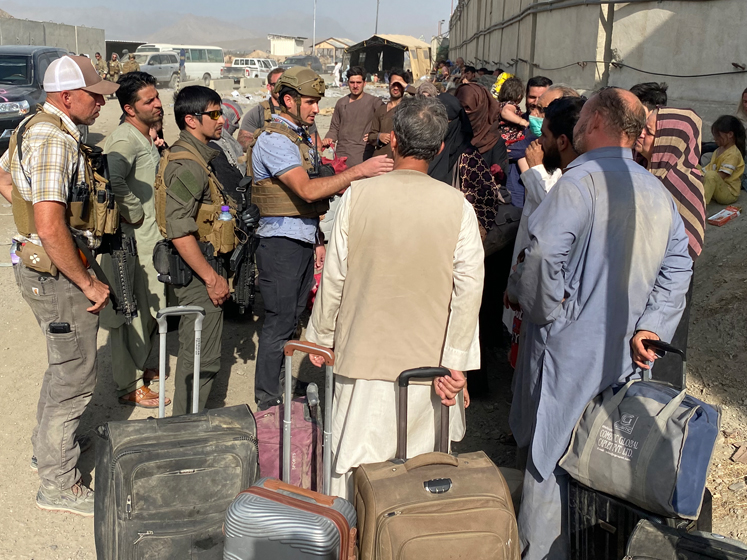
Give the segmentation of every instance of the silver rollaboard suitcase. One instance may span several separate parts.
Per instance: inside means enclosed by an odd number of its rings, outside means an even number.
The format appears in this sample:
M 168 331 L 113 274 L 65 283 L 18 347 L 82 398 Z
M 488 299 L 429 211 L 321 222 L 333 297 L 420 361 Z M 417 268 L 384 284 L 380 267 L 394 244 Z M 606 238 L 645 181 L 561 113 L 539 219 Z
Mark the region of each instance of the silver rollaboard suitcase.
M 198 412 L 201 330 L 204 313 L 203 308 L 182 306 L 163 309 L 157 313 L 160 337 L 160 396 L 159 417 L 141 420 L 110 422 L 99 427 L 96 454 L 94 531 L 98 559 L 117 560 L 140 558 L 152 560 L 191 559 L 218 560 L 223 556 L 222 525 L 226 509 L 238 492 L 257 480 L 258 458 L 255 421 L 247 405 Z M 193 414 L 164 418 L 167 316 L 196 314 L 194 379 L 192 407 Z
M 334 355 L 332 351 L 307 342 L 291 341 L 285 345 L 285 403 L 291 403 L 292 354 L 295 350 L 324 357 L 326 366 L 323 465 L 323 494 L 289 485 L 291 461 L 291 407 L 284 408 L 283 435 L 283 480 L 264 478 L 237 496 L 227 511 L 224 527 L 225 537 L 224 560 L 351 560 L 356 558 L 356 513 L 351 503 L 341 498 L 329 496 L 331 476 L 331 418 L 334 383 L 333 367 Z

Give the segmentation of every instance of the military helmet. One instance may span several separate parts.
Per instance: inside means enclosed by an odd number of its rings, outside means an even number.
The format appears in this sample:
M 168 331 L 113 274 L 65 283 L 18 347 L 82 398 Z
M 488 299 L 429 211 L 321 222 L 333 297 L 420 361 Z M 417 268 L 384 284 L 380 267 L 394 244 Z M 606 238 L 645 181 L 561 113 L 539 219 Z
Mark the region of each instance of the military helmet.
M 315 72 L 309 68 L 300 66 L 296 66 L 285 70 L 277 82 L 274 88 L 274 93 L 278 94 L 283 87 L 288 87 L 298 92 L 300 96 L 317 97 L 323 97 L 326 89 L 324 80 Z

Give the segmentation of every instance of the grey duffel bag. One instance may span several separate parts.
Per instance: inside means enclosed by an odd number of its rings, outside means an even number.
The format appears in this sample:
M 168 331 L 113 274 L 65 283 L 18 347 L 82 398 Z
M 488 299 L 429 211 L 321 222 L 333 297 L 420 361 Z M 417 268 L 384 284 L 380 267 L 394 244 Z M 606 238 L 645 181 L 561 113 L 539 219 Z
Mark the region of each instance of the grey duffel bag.
M 573 478 L 595 490 L 623 499 L 651 512 L 664 516 L 697 519 L 701 507 L 707 474 L 719 428 L 719 412 L 712 406 L 660 382 L 632 381 L 626 384 L 608 388 L 590 402 L 575 427 L 569 448 L 559 463 Z

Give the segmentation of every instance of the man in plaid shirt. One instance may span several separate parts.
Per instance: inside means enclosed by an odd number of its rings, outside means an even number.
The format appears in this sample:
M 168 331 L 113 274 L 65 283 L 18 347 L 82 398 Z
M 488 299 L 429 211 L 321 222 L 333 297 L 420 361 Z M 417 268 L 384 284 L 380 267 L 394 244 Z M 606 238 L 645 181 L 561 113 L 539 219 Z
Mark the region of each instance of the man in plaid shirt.
M 26 126 L 19 151 L 16 136 L 9 149 L 0 159 L 0 194 L 13 203 L 13 214 L 19 234 L 14 240 L 20 244 L 17 253 L 23 261 L 14 265 L 16 280 L 22 295 L 31 308 L 47 340 L 48 367 L 43 378 L 37 413 L 37 425 L 32 435 L 33 452 L 31 467 L 38 471 L 41 482 L 36 501 L 39 508 L 93 516 L 94 493 L 82 485 L 76 464 L 81 451 L 81 439 L 74 437 L 80 418 L 92 397 L 96 381 L 98 313 L 108 302 L 109 288 L 89 273 L 72 237 L 69 214 L 71 189 L 86 182 L 86 161 L 79 148 L 80 136 L 77 125 L 92 125 L 105 102 L 104 95 L 114 93 L 119 86 L 100 77 L 87 58 L 66 56 L 52 62 L 45 73 L 44 82 L 47 99 L 41 110 L 45 115 L 28 118 L 18 128 Z

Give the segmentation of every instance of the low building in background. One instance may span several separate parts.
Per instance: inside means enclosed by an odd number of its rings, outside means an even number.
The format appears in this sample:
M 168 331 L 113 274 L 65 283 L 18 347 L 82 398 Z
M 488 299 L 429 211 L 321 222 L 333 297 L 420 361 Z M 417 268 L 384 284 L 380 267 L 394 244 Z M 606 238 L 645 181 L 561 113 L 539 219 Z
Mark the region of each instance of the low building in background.
M 268 34 L 267 38 L 270 42 L 270 54 L 278 56 L 291 56 L 296 54 L 300 54 L 304 52 L 304 41 L 308 38 L 304 37 L 282 35 Z
M 352 46 L 354 43 L 351 39 L 331 37 L 319 42 L 314 45 L 314 53 L 325 66 L 332 65 L 342 61 L 346 48 Z

